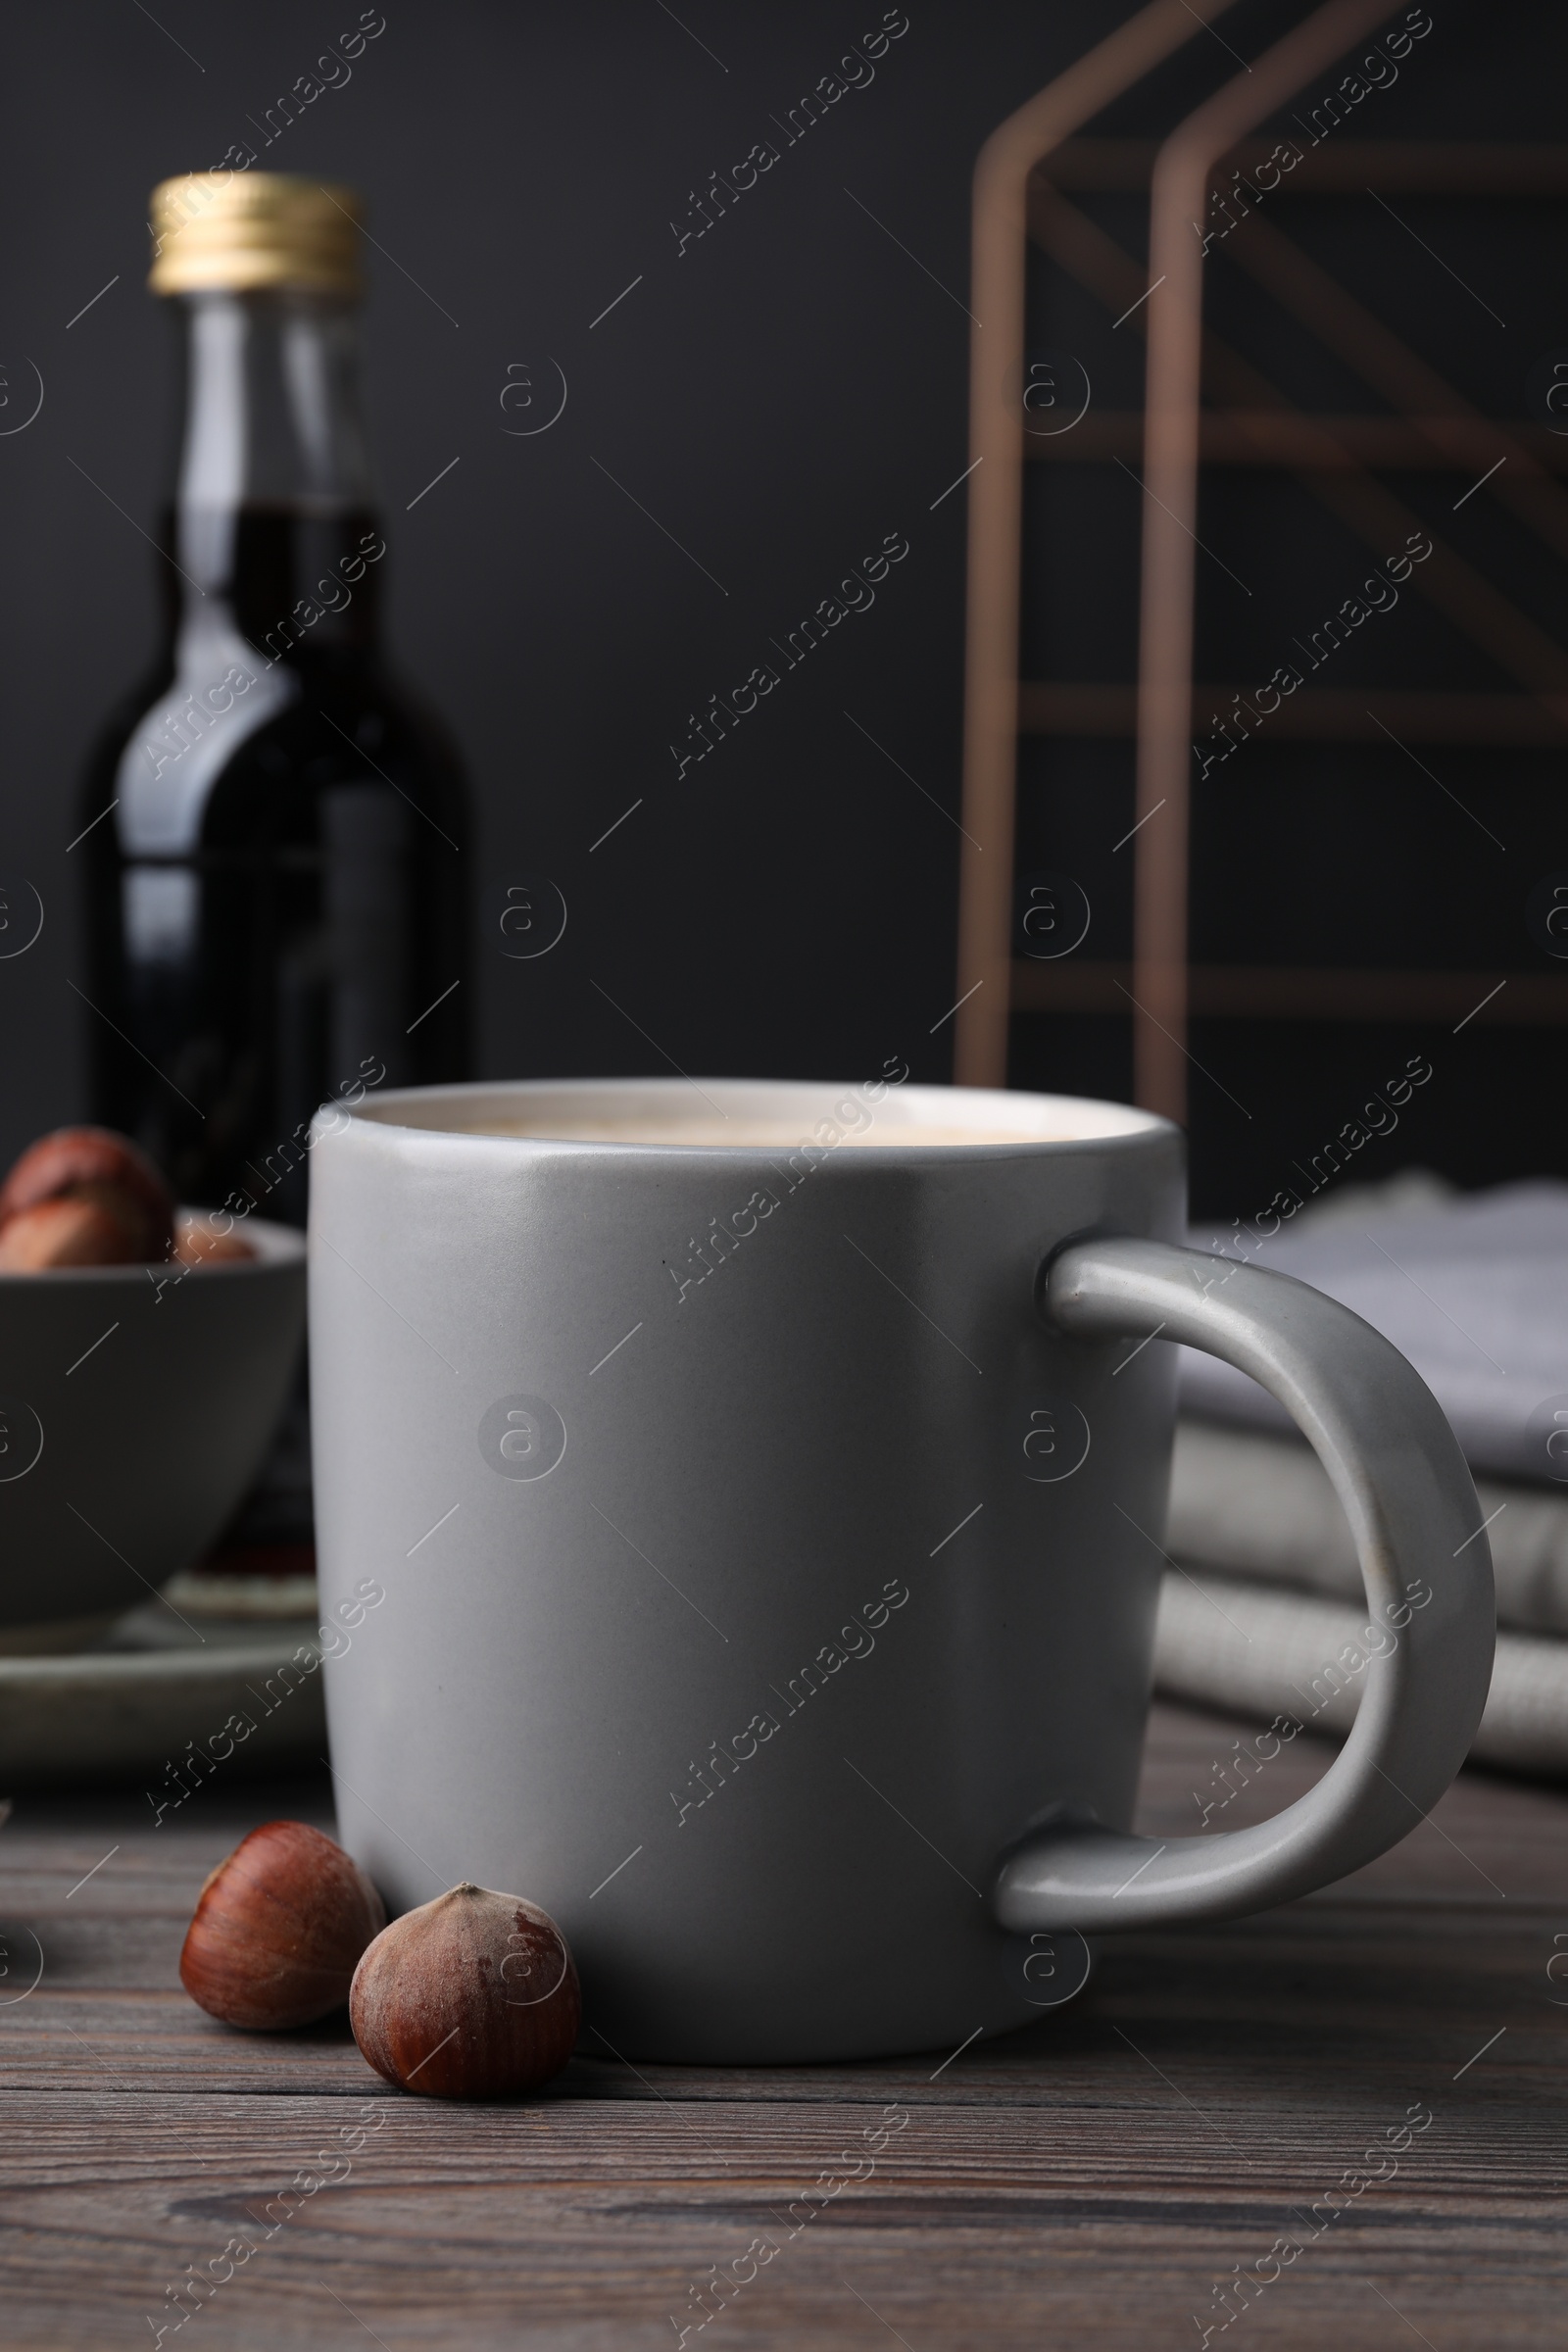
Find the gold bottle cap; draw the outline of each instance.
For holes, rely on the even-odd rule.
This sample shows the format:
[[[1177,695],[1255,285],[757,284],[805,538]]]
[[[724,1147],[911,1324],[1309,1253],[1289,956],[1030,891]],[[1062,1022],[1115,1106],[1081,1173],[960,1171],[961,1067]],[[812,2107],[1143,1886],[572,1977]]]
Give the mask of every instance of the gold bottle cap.
[[[351,190],[289,174],[232,171],[184,174],[165,180],[152,191],[150,221],[155,246],[149,288],[162,295],[210,290],[245,291],[286,287],[351,296],[360,294],[360,202]]]

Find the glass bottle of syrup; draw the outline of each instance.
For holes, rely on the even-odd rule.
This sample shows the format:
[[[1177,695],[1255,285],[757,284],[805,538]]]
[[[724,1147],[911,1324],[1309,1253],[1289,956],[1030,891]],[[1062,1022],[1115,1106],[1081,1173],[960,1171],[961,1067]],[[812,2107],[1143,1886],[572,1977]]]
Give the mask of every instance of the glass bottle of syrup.
[[[464,891],[466,794],[447,741],[388,674],[378,652],[377,611],[386,550],[376,518],[355,375],[360,237],[353,195],[283,175],[237,172],[187,175],[154,190],[152,285],[183,314],[187,404],[176,488],[165,517],[158,567],[167,623],[155,672],[112,719],[91,761],[79,821],[89,833],[89,995],[95,1117],[142,1143],[184,1201],[304,1221],[309,1120],[323,1101],[356,1102],[368,1088],[466,1077]]]

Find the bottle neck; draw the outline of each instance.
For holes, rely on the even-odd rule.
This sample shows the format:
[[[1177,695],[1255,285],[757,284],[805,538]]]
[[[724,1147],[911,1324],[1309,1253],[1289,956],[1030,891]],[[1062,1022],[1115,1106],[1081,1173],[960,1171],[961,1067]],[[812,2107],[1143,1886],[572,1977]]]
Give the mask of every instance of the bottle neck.
[[[167,543],[176,568],[167,566],[177,641],[235,631],[267,658],[287,660],[293,666],[368,650],[374,639],[376,562],[384,547],[374,526],[374,497],[359,402],[357,321],[352,306],[337,298],[287,290],[240,294],[213,291],[183,297],[187,411]]]

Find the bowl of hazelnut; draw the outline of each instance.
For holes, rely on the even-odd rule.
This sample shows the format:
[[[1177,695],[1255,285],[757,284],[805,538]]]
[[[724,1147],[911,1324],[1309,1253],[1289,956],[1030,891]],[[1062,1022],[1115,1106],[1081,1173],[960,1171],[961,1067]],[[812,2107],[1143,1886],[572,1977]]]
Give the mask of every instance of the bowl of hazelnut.
[[[0,1186],[0,1651],[73,1647],[202,1555],[236,1508],[261,1463],[288,1393],[304,1335],[305,1237],[282,1225],[177,1208],[154,1166],[127,1139],[98,1128],[67,1128],[26,1150]]]

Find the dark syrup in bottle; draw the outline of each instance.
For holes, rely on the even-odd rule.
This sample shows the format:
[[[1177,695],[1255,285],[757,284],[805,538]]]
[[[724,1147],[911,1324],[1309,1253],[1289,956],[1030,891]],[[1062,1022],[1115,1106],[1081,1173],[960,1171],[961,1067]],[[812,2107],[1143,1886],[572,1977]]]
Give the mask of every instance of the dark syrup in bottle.
[[[388,556],[372,502],[356,400],[351,306],[326,295],[281,290],[185,294],[189,395],[178,489],[165,519],[159,567],[165,629],[154,672],[111,719],[90,762],[79,818],[88,864],[89,1004],[94,1117],[135,1137],[164,1168],[180,1200],[304,1221],[311,1117],[322,1102],[359,1100],[367,1089],[466,1077],[464,892],[466,794],[444,734],[387,670],[376,621]]]

